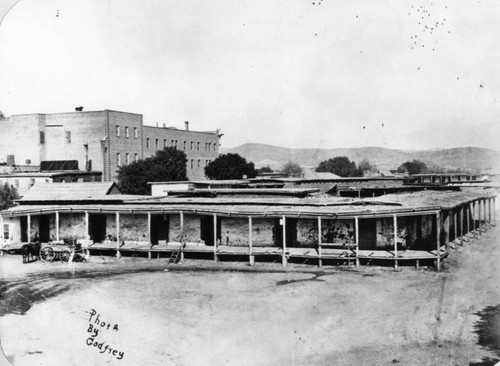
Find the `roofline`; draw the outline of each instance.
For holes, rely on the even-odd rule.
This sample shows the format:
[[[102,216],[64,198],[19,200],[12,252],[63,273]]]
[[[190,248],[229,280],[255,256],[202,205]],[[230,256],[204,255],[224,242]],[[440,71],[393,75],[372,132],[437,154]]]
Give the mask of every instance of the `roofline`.
[[[164,127],[145,125],[147,124],[143,124],[143,127],[146,128],[156,129],[163,130],[167,130],[184,132],[193,133],[199,133],[203,134],[216,135],[216,136],[220,135],[220,133],[216,131],[210,131],[212,132],[205,131],[187,130],[180,128]]]
[[[105,109],[103,110],[81,111],[58,112],[50,113],[34,113],[16,114],[10,115],[7,119],[11,117],[18,116],[41,116],[54,115],[73,114],[80,113],[78,114],[87,113],[100,113],[111,112],[127,114],[135,115],[139,116],[143,116],[142,114],[130,112],[121,111],[109,109]]]

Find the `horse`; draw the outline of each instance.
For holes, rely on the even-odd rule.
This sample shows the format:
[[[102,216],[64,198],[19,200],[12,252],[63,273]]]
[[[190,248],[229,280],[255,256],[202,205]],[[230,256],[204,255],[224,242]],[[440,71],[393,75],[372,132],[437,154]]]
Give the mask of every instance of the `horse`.
[[[22,252],[23,264],[29,263],[33,260],[38,260],[40,255],[41,244],[38,242],[34,243],[23,244],[22,248]],[[31,256],[31,260],[30,259]]]

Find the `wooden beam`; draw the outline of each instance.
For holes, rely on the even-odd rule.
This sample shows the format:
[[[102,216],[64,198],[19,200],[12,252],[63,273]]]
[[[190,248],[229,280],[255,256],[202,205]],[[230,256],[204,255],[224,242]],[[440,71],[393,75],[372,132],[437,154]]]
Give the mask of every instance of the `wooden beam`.
[[[441,226],[441,213],[439,212],[437,213],[436,214],[436,239],[437,245],[436,243],[437,249],[436,268],[439,273],[440,269],[440,246]]]
[[[359,260],[359,219],[356,215],[355,220],[355,240],[356,250],[355,248],[356,254],[356,268],[359,268],[360,263]]]
[[[463,225],[463,212],[464,210],[462,205],[460,208],[459,214],[460,228],[460,245],[463,246],[463,238],[464,234]]]
[[[2,249],[3,248],[5,244],[4,231],[4,224],[3,217],[4,216],[0,215],[0,249]],[[0,250],[0,257],[3,257],[4,255],[4,251],[2,250]],[[10,229],[9,232],[10,234]]]
[[[282,221],[282,230],[283,235],[282,239],[283,243],[282,262],[283,266],[285,266],[287,265],[286,252],[286,218],[283,214]]]
[[[180,239],[180,243],[181,247],[183,247],[186,241],[185,239],[184,226],[184,215],[182,211],[179,212],[180,220],[180,228],[181,232]],[[184,261],[184,252],[185,251],[181,250],[181,261]]]
[[[456,241],[458,236],[458,229],[457,225],[458,223],[457,216],[457,212],[455,212],[452,210],[453,217],[454,231],[454,237],[453,241]]]
[[[492,211],[491,213],[492,205],[492,199],[490,198],[488,198],[488,221],[490,229],[492,226]]]
[[[467,234],[470,233],[470,203],[465,206],[466,220],[466,230]]]
[[[56,241],[59,241],[60,239],[60,234],[59,215],[59,211],[55,211],[55,223],[56,237]]]
[[[493,225],[496,226],[496,199],[497,198],[493,197],[492,207],[493,215]]]
[[[398,254],[397,247],[397,217],[395,214],[393,217],[394,235],[394,268],[397,269],[398,267],[398,262],[397,258]]]
[[[483,210],[484,226],[484,230],[486,231],[488,229],[487,220],[486,205],[487,207],[486,203],[486,199],[481,200],[483,201]]]
[[[321,268],[322,266],[322,221],[321,217],[318,217],[318,260],[318,267]]]
[[[89,215],[88,211],[85,211],[85,225],[86,235],[86,239],[89,239],[90,237],[89,216]]]
[[[147,212],[147,218],[148,242],[149,246],[148,253],[148,259],[151,260],[151,250],[152,244],[151,237],[151,212]]]
[[[29,213],[27,216],[27,241],[30,242],[31,242],[31,216]]]
[[[116,247],[117,252],[116,255],[117,258],[120,258],[121,255],[120,254],[119,247],[120,249],[120,229],[119,231],[120,224],[120,216],[119,212],[117,212],[115,213],[116,217],[116,238],[117,242]]]
[[[213,214],[213,219],[214,243],[214,261],[216,262],[218,261],[217,252],[217,215],[215,214]]]
[[[444,242],[447,252],[449,249],[449,240],[450,222],[450,211],[447,211],[446,216],[446,217],[444,220],[443,228],[444,232]],[[445,214],[444,210],[443,212],[443,216]]]
[[[252,237],[252,233],[253,229],[252,224],[252,217],[250,216],[248,217],[249,233],[249,262],[250,266],[254,265],[255,258],[256,257],[252,255],[252,244],[253,246]]]

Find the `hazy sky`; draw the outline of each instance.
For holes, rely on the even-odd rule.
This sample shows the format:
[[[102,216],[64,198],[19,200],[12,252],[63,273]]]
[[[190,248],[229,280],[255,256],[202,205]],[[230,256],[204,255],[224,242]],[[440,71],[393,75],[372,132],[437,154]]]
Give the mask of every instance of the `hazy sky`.
[[[0,110],[7,114],[66,112],[83,105],[86,110],[112,109],[143,114],[145,123],[182,127],[185,120],[190,120],[192,130],[223,130],[223,147],[232,147],[249,141],[291,147],[325,148],[371,146],[408,149],[444,147],[478,146],[499,149],[500,125],[500,4],[499,0],[421,1],[383,0],[241,0],[147,0],[22,0],[7,13],[0,27]]]

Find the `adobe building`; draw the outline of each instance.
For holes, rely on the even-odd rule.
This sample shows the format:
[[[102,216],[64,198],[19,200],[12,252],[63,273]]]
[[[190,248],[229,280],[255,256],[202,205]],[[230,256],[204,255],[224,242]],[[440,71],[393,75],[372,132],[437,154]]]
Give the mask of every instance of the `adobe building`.
[[[114,181],[118,167],[152,156],[158,150],[168,147],[175,147],[185,152],[187,156],[187,177],[191,180],[205,179],[204,168],[219,155],[220,139],[221,135],[218,130],[209,132],[190,131],[188,121],[183,128],[144,126],[143,116],[139,114],[109,110],[97,111],[81,111],[78,107],[76,112],[63,113],[14,115],[0,121],[2,136],[0,143],[0,163],[11,165],[25,164],[39,166],[45,162],[64,161],[78,161],[78,170],[102,172],[102,181]]]
[[[88,248],[92,254],[146,255],[150,258],[162,255],[177,255],[195,258],[212,258],[216,261],[241,258],[253,264],[256,259],[281,260],[284,266],[290,260],[314,264],[341,263],[353,264],[388,263],[397,266],[404,263],[433,263],[439,271],[441,261],[455,248],[480,235],[495,223],[495,203],[496,193],[492,190],[466,190],[454,192],[427,191],[384,195],[379,197],[360,199],[343,197],[317,198],[310,196],[302,198],[289,196],[270,198],[266,189],[252,197],[230,198],[223,196],[208,197],[134,196],[120,194],[114,183],[36,183],[19,202],[18,206],[0,212],[0,251],[11,252],[38,235],[43,247],[57,248],[58,243],[65,240],[90,241]]]

